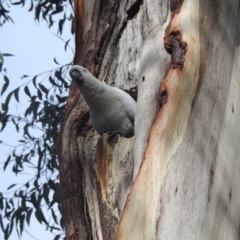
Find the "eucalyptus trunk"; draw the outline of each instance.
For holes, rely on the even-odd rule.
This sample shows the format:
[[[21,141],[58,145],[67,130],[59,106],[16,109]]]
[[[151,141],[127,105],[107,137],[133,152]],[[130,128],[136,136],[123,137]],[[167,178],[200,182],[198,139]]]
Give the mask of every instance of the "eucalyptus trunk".
[[[86,239],[103,240],[121,239],[126,240],[185,239],[240,239],[240,158],[240,22],[240,2],[236,0],[119,0],[75,0],[75,19],[76,45],[74,63],[84,66],[95,76],[109,85],[118,87],[126,91],[138,101],[135,119],[135,136],[129,139],[119,136],[109,141],[107,133],[100,137],[92,125],[87,106],[75,83],[72,82],[65,113],[63,118],[59,143],[59,154],[63,212],[66,230],[66,239],[82,240]]]

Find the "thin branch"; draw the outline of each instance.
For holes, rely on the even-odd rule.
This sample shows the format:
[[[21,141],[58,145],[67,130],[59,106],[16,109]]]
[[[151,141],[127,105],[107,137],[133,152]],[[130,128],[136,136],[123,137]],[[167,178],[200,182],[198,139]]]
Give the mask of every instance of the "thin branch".
[[[54,35],[60,39],[65,43],[67,42],[62,38],[56,34],[51,32],[50,33]],[[72,51],[73,54],[74,52],[70,45],[69,46],[69,42],[67,45]]]
[[[36,240],[40,240],[36,238],[32,235],[25,229],[25,232],[34,239]]]

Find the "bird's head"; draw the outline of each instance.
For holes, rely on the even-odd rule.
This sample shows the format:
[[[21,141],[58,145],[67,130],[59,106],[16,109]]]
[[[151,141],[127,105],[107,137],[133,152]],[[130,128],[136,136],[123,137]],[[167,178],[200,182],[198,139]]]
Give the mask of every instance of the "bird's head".
[[[72,80],[74,80],[80,88],[81,87],[84,85],[84,84],[86,80],[87,79],[93,75],[85,68],[79,65],[73,65],[69,71],[69,75],[71,76]]]

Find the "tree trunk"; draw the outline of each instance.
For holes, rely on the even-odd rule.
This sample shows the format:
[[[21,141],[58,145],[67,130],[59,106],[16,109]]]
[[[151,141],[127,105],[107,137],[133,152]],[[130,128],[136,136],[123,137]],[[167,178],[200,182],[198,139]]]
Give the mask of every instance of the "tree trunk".
[[[108,142],[107,135],[99,136],[93,128],[86,103],[73,82],[72,84],[66,109],[62,124],[59,142],[60,178],[61,182],[63,213],[66,230],[66,239],[96,239],[100,240],[117,239],[129,240],[176,239],[240,239],[240,161],[240,130],[238,122],[240,117],[240,2],[236,0],[227,1],[223,0],[129,0],[75,0],[76,53],[73,63],[85,66],[97,77],[108,84],[121,88],[137,99],[137,109],[135,119],[135,137],[128,139],[119,136]]]

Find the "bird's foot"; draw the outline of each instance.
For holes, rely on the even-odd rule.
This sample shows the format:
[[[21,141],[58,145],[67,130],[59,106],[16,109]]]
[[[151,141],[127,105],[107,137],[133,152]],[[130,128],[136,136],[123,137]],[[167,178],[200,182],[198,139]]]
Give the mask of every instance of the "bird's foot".
[[[108,136],[109,135],[107,139],[108,142],[112,141],[119,133],[120,132],[116,131],[114,132],[108,132]]]

